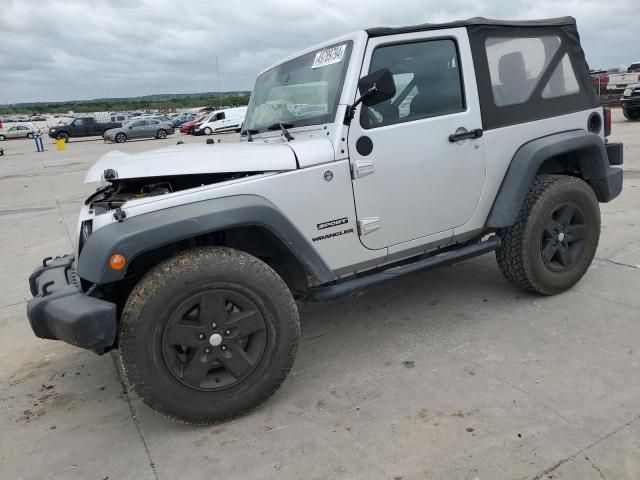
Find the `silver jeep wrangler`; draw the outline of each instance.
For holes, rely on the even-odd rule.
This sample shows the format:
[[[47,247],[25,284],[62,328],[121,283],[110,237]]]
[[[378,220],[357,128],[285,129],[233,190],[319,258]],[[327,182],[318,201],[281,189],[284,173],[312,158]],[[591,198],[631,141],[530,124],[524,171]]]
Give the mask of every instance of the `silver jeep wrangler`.
[[[37,337],[60,340],[101,354],[117,347],[127,381],[150,407],[180,421],[206,425],[242,415],[266,401],[283,382],[293,363],[300,335],[296,300],[329,300],[410,273],[495,251],[500,270],[515,286],[544,295],[557,294],[573,286],[586,272],[596,252],[600,231],[599,202],[610,202],[622,190],[622,144],[607,142],[611,118],[594,91],[573,17],[517,22],[476,18],[459,22],[364,30],[309,48],[270,67],[257,77],[239,144],[182,145],[131,155],[112,151],[90,168],[85,181],[103,184],[81,207],[76,253],[43,261],[29,279],[34,298],[28,303],[28,318]]]

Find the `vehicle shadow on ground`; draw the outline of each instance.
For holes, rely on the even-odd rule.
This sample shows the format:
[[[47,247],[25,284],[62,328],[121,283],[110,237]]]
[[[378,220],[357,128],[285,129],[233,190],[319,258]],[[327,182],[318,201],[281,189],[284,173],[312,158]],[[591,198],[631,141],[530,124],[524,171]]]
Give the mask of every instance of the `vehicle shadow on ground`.
[[[332,350],[351,348],[350,356],[371,355],[372,341],[375,336],[375,349],[380,352],[397,352],[397,336],[402,335],[414,335],[423,330],[447,330],[454,324],[481,322],[487,317],[473,315],[473,310],[490,300],[498,301],[502,299],[512,302],[514,298],[530,296],[514,289],[501,276],[497,268],[488,262],[466,263],[412,275],[380,285],[353,296],[322,303],[299,303],[302,335],[297,359],[291,374],[295,375],[310,364],[320,365],[333,359]],[[11,421],[19,423],[49,423],[58,421],[54,412],[63,413],[74,411],[79,414],[83,410],[97,412],[103,402],[124,400],[121,407],[127,409],[128,395],[133,395],[123,384],[117,354],[100,356],[55,342],[47,342],[46,351],[51,352],[40,361],[27,363],[9,377],[5,387],[0,392],[0,401],[11,399],[15,407]],[[151,415],[152,420],[165,428],[183,430],[202,428],[173,423],[159,415]],[[267,402],[273,407],[278,400],[277,396]],[[461,308],[460,298],[465,298],[466,307]]]

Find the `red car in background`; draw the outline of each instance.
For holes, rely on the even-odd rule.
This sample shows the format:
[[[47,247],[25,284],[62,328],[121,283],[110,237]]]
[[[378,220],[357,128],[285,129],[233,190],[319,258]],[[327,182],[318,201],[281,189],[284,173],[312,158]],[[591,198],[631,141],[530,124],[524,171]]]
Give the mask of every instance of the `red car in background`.
[[[202,115],[202,116],[196,118],[196,119],[189,122],[184,123],[180,128],[180,132],[184,134],[191,134],[194,128],[202,122],[206,115]]]

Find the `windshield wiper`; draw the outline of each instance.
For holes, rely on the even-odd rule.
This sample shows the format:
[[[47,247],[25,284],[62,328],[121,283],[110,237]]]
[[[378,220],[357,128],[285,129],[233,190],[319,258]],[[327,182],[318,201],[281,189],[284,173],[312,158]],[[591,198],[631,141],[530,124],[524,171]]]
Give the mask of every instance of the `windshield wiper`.
[[[246,136],[247,138],[247,142],[253,142],[252,134],[256,134],[260,132],[259,131],[258,129],[246,129],[241,132],[241,136]]]
[[[280,129],[285,138],[289,141],[293,140],[294,138],[287,129],[287,128],[291,128],[295,127],[295,125],[290,123],[275,123],[268,127],[267,126],[267,130],[275,130]]]

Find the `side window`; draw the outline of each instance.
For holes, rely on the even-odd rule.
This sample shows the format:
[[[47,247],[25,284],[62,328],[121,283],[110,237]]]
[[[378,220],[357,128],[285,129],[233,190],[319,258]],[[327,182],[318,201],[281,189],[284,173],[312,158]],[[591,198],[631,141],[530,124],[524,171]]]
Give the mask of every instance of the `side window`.
[[[73,123],[75,127],[76,126],[79,127],[84,125],[84,119],[78,118],[80,119],[76,119]]]
[[[143,120],[139,121],[137,121],[132,124],[132,127],[140,127],[145,125],[147,123]]]
[[[214,120],[221,120],[225,119],[225,114],[224,112],[220,112],[216,114]]]
[[[496,106],[503,106],[520,104],[528,101],[541,76],[545,71],[554,55],[560,47],[560,38],[556,36],[542,36],[540,37],[525,37],[515,38],[491,37],[487,38],[485,44],[494,101]]]
[[[542,92],[542,98],[554,98],[578,93],[581,90],[569,57],[566,53],[554,70],[548,82]]]
[[[455,42],[451,38],[377,47],[374,51],[368,71],[373,72],[382,68],[388,68],[392,73],[396,87],[396,95],[391,99],[371,107],[362,107],[361,124],[364,128],[372,128],[464,111],[465,106],[459,59]]]

